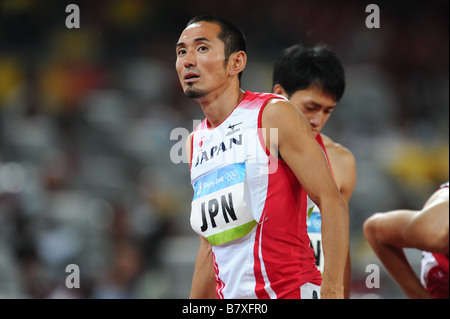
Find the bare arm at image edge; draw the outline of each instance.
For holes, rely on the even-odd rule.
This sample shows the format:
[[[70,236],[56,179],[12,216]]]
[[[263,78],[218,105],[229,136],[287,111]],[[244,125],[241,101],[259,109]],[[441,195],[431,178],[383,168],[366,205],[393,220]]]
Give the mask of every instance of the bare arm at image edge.
[[[449,219],[448,188],[440,190],[433,194],[424,206],[422,210],[418,211],[406,210],[397,210],[384,213],[378,213],[373,215],[365,222],[363,227],[366,238],[372,248],[384,265],[389,273],[400,286],[409,298],[418,298],[423,299],[431,297],[422,285],[419,279],[410,265],[403,251],[403,248],[413,248],[434,253],[448,254],[449,250]]]

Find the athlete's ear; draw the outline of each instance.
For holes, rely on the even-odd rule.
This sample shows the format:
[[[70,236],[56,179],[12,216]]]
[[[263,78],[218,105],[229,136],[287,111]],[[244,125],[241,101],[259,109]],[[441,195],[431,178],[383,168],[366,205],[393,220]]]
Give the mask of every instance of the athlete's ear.
[[[247,56],[245,52],[243,51],[239,51],[230,55],[230,57],[228,61],[229,71],[229,75],[234,76],[232,75],[237,75],[243,71],[246,65],[247,60]]]
[[[273,93],[276,94],[281,95],[287,98],[289,98],[288,94],[287,93],[284,89],[280,84],[275,84],[273,88]]]

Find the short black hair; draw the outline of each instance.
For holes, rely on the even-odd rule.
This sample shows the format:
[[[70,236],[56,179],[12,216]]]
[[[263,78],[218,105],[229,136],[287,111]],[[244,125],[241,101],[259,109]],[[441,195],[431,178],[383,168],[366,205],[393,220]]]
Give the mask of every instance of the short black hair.
[[[246,45],[246,40],[244,35],[240,28],[228,20],[214,15],[200,15],[193,18],[188,22],[186,26],[196,23],[201,22],[207,22],[214,23],[220,26],[221,30],[218,37],[225,45],[225,62],[226,64],[231,54],[235,52],[242,51],[246,53],[247,50]],[[241,78],[242,72],[239,72],[239,79]]]
[[[341,98],[345,89],[345,75],[343,67],[340,60],[335,53],[324,45],[320,45],[310,48],[306,47],[301,44],[297,44],[287,48],[282,51],[276,60],[273,71],[273,86],[280,84],[286,92],[289,97],[297,91],[305,89],[311,86],[315,86],[331,96],[338,102]]]

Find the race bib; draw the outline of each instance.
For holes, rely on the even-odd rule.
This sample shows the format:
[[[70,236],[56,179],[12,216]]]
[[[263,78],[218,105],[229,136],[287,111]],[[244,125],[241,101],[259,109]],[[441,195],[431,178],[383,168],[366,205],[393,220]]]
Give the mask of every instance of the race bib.
[[[245,204],[244,197],[244,189],[245,163],[234,163],[219,169],[197,179],[193,184],[194,190],[194,196],[191,207],[191,225],[194,231],[203,236],[214,246],[220,245],[242,237],[248,234],[257,223]]]
[[[320,212],[317,207],[308,197],[308,211],[307,226],[307,230],[310,240],[311,247],[313,248],[316,261],[316,265],[319,270],[323,275],[324,263],[324,259],[322,245],[321,222],[321,216]]]

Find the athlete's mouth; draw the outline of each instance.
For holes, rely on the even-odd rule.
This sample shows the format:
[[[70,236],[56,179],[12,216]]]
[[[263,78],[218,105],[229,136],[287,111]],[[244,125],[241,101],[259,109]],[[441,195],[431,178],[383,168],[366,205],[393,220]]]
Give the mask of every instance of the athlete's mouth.
[[[192,82],[199,78],[200,76],[200,75],[194,72],[187,72],[184,76],[184,77],[185,82]]]

